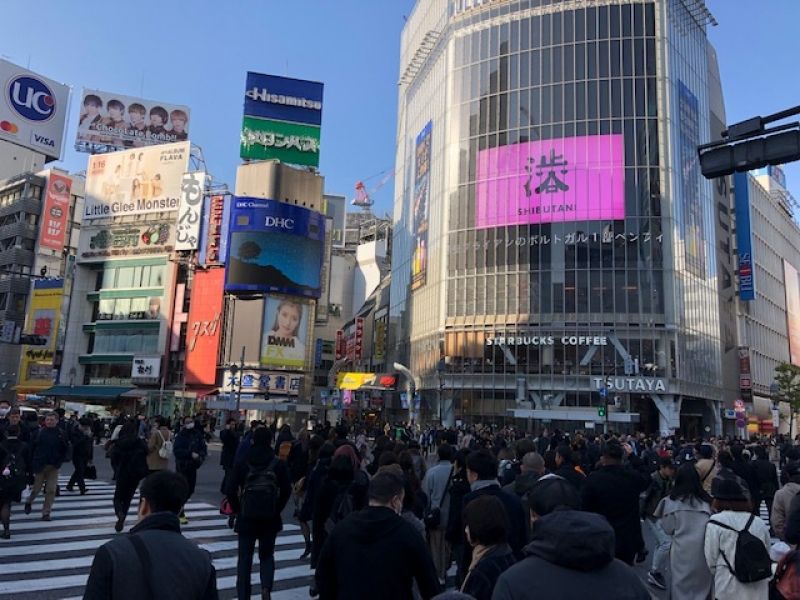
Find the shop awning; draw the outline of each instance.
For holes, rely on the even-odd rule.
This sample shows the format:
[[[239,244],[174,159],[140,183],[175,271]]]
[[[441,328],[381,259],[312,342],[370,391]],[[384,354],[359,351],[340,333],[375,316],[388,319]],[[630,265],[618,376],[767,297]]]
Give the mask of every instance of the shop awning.
[[[69,397],[81,397],[87,399],[111,399],[119,397],[128,392],[134,389],[129,386],[93,386],[83,385],[79,386],[57,385],[40,391],[39,395],[46,396]]]

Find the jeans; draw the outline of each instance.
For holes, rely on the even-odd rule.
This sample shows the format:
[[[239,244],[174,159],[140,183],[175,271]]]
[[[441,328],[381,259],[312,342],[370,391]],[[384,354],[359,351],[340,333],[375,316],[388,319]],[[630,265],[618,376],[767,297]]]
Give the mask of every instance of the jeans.
[[[671,538],[662,528],[660,521],[648,518],[646,521],[649,525],[652,532],[655,538],[656,542],[652,560],[651,571],[660,573],[664,573],[668,564],[671,542]]]
[[[240,533],[238,539],[237,590],[238,600],[251,600],[251,579],[252,565],[256,541],[258,541],[259,548],[260,578],[262,590],[271,590],[273,586],[275,566],[274,559],[274,550],[277,533],[273,530],[256,534]]]
[[[43,484],[45,486],[45,496],[42,515],[50,515],[55,497],[59,471],[55,466],[47,465],[40,471],[35,474],[34,484],[26,501],[27,504],[32,504],[35,499],[41,490]]]
[[[445,528],[428,529],[428,541],[430,550],[436,570],[437,576],[441,579],[445,579],[450,563],[450,546],[445,537]]]

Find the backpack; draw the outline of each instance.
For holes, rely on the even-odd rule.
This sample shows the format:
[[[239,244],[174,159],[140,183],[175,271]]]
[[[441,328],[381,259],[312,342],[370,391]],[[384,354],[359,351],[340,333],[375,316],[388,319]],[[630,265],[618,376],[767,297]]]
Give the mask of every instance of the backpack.
[[[258,519],[270,519],[278,516],[278,502],[279,492],[275,468],[279,459],[273,458],[268,467],[258,467],[250,466],[245,481],[240,501],[240,515],[245,518]]]
[[[339,491],[334,498],[330,514],[324,525],[326,533],[330,534],[336,525],[338,523],[351,513],[354,512],[354,503],[352,494],[350,490],[350,484],[347,487]]]
[[[280,460],[287,460],[291,451],[293,445],[293,441],[285,441],[280,444],[278,451],[278,456]]]
[[[744,529],[740,531],[722,523],[712,520],[708,523],[737,533],[734,562],[733,567],[724,553],[721,549],[722,556],[726,565],[737,580],[743,583],[750,583],[760,581],[772,577],[772,562],[764,542],[750,533],[749,529],[756,515],[751,514]]]
[[[168,459],[172,453],[173,447],[173,442],[165,439],[159,428],[157,431],[162,441],[162,444],[158,451],[159,457],[163,459]]]

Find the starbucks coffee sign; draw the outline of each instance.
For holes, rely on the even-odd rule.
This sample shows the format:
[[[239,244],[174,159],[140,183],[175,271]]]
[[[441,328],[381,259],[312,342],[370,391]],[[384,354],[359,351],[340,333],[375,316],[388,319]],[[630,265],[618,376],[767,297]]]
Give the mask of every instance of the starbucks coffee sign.
[[[557,343],[566,346],[604,346],[608,345],[608,340],[606,336],[577,335],[569,336],[535,335],[520,335],[504,334],[493,337],[486,338],[485,344],[488,346],[553,346]]]

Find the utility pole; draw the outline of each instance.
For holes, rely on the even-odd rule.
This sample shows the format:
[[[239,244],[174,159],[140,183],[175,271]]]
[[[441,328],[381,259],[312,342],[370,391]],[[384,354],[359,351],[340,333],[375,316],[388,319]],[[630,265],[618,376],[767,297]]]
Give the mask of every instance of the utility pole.
[[[234,384],[236,383],[235,379],[238,372],[238,386],[236,392],[236,405],[237,421],[239,420],[240,414],[241,395],[242,389],[242,383],[244,366],[246,347],[242,346],[241,355],[239,364],[232,364],[229,368],[234,378]]]

